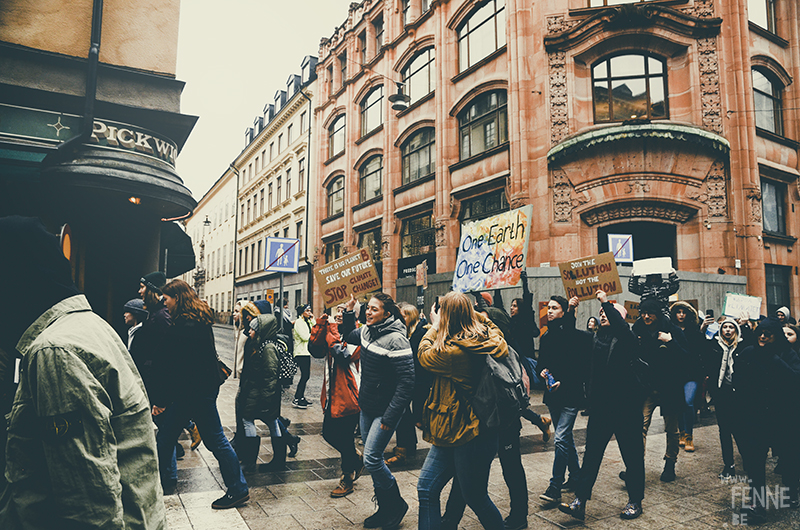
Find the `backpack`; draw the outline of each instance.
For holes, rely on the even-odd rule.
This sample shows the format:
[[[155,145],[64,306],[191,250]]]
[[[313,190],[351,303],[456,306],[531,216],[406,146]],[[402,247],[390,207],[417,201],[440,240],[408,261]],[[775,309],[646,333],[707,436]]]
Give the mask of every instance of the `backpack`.
[[[498,360],[490,355],[485,356],[485,365],[481,371],[480,378],[470,402],[481,423],[490,428],[504,428],[519,418],[521,411],[527,409],[529,402],[529,397],[523,382],[523,368],[520,362],[518,353],[509,345],[507,357]]]
[[[297,366],[292,356],[289,352],[285,342],[285,336],[279,335],[278,336],[277,340],[269,340],[264,343],[271,343],[275,347],[276,353],[279,363],[279,381],[281,385],[286,386],[291,385],[293,381],[293,378],[297,371]]]

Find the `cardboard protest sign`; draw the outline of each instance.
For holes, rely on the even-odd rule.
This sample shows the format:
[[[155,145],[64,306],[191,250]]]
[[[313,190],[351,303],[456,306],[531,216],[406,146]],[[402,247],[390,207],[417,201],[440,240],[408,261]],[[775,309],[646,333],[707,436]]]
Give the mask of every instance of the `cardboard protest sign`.
[[[609,295],[622,293],[622,287],[616,266],[615,258],[611,252],[579,259],[559,264],[559,269],[568,299],[576,295],[581,300],[589,300],[594,298],[597,290],[601,289]]]
[[[740,317],[743,312],[747,312],[750,319],[757,319],[761,311],[762,298],[736,293],[727,292],[725,298],[722,311],[723,315],[736,319]]]
[[[421,287],[426,290],[428,286],[427,271],[427,260],[425,260],[416,266],[415,277],[415,282],[417,287]]]
[[[624,306],[627,312],[625,319],[626,322],[632,324],[638,319],[639,315],[639,302],[625,301]]]
[[[547,312],[549,301],[540,301],[538,305],[539,309],[539,326],[541,335],[545,334],[548,326]]]
[[[326,308],[330,308],[349,300],[351,293],[358,299],[361,295],[381,290],[381,284],[373,262],[367,250],[361,248],[359,252],[347,255],[314,270],[315,277]]]
[[[453,291],[465,292],[517,286],[520,281],[520,273],[525,267],[531,228],[532,206],[529,205],[484,219],[462,224],[460,242],[453,282]]]

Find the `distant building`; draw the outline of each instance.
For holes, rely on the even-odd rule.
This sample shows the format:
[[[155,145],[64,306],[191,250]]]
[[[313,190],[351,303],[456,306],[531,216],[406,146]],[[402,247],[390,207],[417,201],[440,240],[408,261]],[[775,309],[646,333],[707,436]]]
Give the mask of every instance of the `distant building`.
[[[453,272],[463,223],[524,205],[534,205],[534,215],[527,267],[557,263],[606,251],[608,233],[633,234],[635,259],[670,255],[677,270],[747,275],[749,294],[763,297],[766,312],[785,304],[800,312],[800,290],[794,246],[800,233],[798,152],[800,135],[799,4],[788,0],[683,0],[624,2],[613,0],[450,0],[366,0],[351,5],[346,21],[319,47],[319,95],[316,114],[317,221],[320,243],[317,259],[323,263],[360,248],[368,248],[382,269],[384,291],[394,293],[397,278],[412,274],[415,265],[426,258],[431,272]],[[388,100],[399,82],[411,102],[393,111]]]

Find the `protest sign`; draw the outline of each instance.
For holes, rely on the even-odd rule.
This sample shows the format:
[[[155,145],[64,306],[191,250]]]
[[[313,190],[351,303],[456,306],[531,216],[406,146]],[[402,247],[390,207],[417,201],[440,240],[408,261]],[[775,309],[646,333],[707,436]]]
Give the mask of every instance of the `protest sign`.
[[[462,224],[460,241],[453,282],[453,290],[459,292],[477,291],[498,288],[519,286],[520,274],[525,267],[531,228],[532,206],[529,205],[484,219]]]
[[[722,311],[723,315],[736,319],[740,317],[743,312],[747,312],[750,319],[757,319],[761,311],[762,298],[737,293],[727,292],[725,298]]]
[[[426,290],[428,286],[427,271],[427,260],[425,260],[416,266],[415,278],[415,282],[417,287],[421,287]]]
[[[381,284],[372,260],[367,250],[361,249],[360,251],[343,257],[315,269],[314,274],[326,308],[330,308],[349,300],[351,293],[357,298],[364,294],[381,290]]]
[[[637,320],[639,316],[639,302],[625,301],[624,306],[627,312],[625,319],[625,321],[631,324]]]
[[[579,259],[559,264],[560,274],[568,299],[576,295],[580,300],[588,300],[593,299],[598,288],[604,291],[609,295],[622,293],[622,288],[613,253],[608,252],[598,255]]]

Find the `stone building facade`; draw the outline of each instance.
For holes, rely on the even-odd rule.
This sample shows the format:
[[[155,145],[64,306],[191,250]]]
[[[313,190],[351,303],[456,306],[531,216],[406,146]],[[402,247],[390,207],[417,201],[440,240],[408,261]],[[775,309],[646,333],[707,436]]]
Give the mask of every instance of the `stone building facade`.
[[[794,245],[800,231],[798,170],[800,45],[798,3],[787,0],[683,0],[624,2],[616,0],[449,0],[366,0],[351,5],[346,21],[320,45],[316,136],[319,140],[317,214],[320,242],[316,258],[322,262],[359,248],[370,248],[381,264],[384,290],[394,294],[394,282],[422,258],[435,263],[434,272],[453,271],[462,222],[531,203],[535,207],[527,266],[549,265],[608,250],[607,233],[633,234],[635,259],[670,255],[677,270],[747,276],[747,293],[765,298],[764,312],[789,304],[800,311],[800,289]],[[406,110],[392,111],[388,99],[399,81],[411,101]]]

